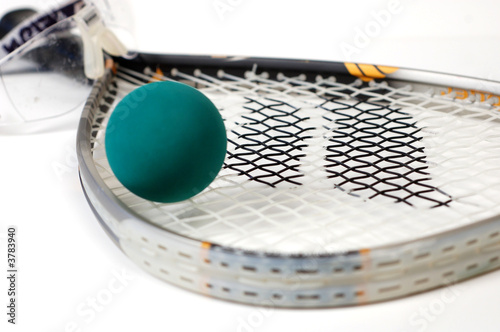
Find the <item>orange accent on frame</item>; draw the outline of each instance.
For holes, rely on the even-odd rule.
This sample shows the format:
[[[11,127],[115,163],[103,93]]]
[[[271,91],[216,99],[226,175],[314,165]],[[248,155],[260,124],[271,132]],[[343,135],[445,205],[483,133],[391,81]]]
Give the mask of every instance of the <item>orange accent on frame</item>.
[[[359,67],[364,74],[365,76],[373,78],[383,78],[386,76],[381,72],[374,66],[373,65],[359,64]]]
[[[344,63],[349,73],[353,76],[359,77],[364,76],[362,72],[360,70],[356,64],[352,63]]]
[[[364,256],[369,255],[370,251],[370,249],[360,249],[359,251],[362,256]]]
[[[395,72],[399,69],[398,67],[382,66],[376,66],[378,70],[379,70],[383,73],[387,75]]]
[[[387,74],[390,74],[400,69],[396,67],[382,66],[378,66],[366,64],[344,63],[347,69],[350,74],[359,78],[364,82],[368,82],[376,78],[380,79],[385,78]]]
[[[148,82],[149,83],[161,81],[163,81],[164,74],[162,70],[159,68],[157,68],[155,72],[155,74],[153,74],[151,78]]]
[[[115,64],[113,60],[111,59],[106,59],[105,64],[105,68],[107,69],[111,69],[115,75],[117,73],[117,69]]]
[[[455,93],[454,99],[455,98],[459,100],[464,100],[472,96],[476,96],[474,97],[481,102],[485,102],[485,101],[493,98],[497,98],[497,102],[491,105],[496,107],[500,106],[500,96],[486,92],[482,91],[472,90],[468,90],[457,88],[448,87],[446,91],[441,91],[439,94],[444,95]]]
[[[209,258],[209,251],[211,247],[211,243],[207,242],[202,242],[201,245],[200,256],[203,261],[207,264],[211,264],[211,262]],[[210,277],[200,279],[200,285],[199,283],[200,289],[204,295],[211,296],[211,289],[212,287],[210,283]]]
[[[359,252],[361,257],[362,269],[369,269],[370,267],[370,249],[364,248],[366,249],[360,249]],[[358,290],[356,293],[356,297],[358,298],[357,302],[360,304],[364,304],[368,303],[368,295],[367,295],[365,290]]]

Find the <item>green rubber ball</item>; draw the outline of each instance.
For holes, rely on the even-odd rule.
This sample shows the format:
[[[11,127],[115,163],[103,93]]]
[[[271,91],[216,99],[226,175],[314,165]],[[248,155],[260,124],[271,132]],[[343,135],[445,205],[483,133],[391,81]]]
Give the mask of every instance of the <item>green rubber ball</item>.
[[[221,116],[217,108],[203,93],[185,84],[167,81],[151,83],[135,89],[121,100],[110,117],[105,136],[105,149],[110,166],[117,179],[129,190],[138,196],[156,202],[170,203],[185,200],[201,192],[213,181],[223,165],[227,146],[226,130]]]

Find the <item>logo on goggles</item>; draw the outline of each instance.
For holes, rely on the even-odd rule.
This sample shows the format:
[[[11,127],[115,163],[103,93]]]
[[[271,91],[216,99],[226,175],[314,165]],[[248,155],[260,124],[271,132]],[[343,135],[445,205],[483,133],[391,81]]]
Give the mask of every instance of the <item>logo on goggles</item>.
[[[15,28],[12,32],[7,35],[1,43],[2,50],[8,54],[12,52],[44,30],[53,25],[75,14],[85,6],[85,2],[82,0],[75,0],[69,2],[58,8],[48,13],[36,16],[27,23]]]

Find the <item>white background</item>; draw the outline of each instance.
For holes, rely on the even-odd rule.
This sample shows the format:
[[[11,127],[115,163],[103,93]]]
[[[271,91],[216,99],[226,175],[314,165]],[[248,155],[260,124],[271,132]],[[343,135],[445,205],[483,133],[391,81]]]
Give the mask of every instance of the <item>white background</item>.
[[[0,267],[5,272],[5,233],[8,225],[17,225],[19,242],[18,325],[13,327],[6,323],[7,286],[4,272],[0,273],[0,330],[50,332],[71,331],[72,326],[83,331],[371,331],[500,331],[500,270],[451,287],[389,302],[357,307],[315,310],[268,310],[211,299],[182,290],[153,278],[132,264],[107,237],[91,213],[80,187],[75,160],[76,117],[64,127],[30,135],[0,135]],[[391,1],[381,0],[346,1],[194,0],[172,1],[130,0],[129,9],[115,8],[122,18],[115,21],[133,32],[137,40],[135,46],[142,51],[181,53],[246,55],[356,61],[432,70],[499,80],[498,56],[500,52],[500,3],[493,1],[444,0],[440,1],[396,1],[397,11],[389,16],[380,29],[370,31],[372,36],[360,43],[360,31],[373,27],[376,14],[388,9]],[[1,0],[0,12],[22,4],[46,6],[43,1],[27,1]],[[357,52],[350,54],[342,49],[346,44],[357,48]],[[89,305],[93,298],[101,298],[95,310]],[[218,12],[215,5],[223,6],[227,11]],[[0,100],[0,111],[7,101]]]

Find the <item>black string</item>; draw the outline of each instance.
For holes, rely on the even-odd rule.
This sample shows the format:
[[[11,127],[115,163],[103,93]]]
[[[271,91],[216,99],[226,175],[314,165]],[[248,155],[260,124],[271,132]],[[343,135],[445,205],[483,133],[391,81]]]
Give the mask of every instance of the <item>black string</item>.
[[[300,117],[300,109],[281,101],[265,98],[266,104],[253,99],[247,98],[248,102],[243,107],[251,111],[249,116],[242,116],[247,122],[239,124],[242,130],[232,132],[239,138],[235,141],[228,138],[228,144],[234,148],[228,148],[228,161],[224,167],[236,171],[240,175],[244,175],[255,181],[274,187],[280,183],[285,182],[296,185],[300,185],[299,178],[303,176],[299,171],[300,159],[305,156],[303,149],[307,146],[306,139],[312,138],[307,132],[315,128],[304,126],[303,122],[309,117]]]
[[[325,166],[330,178],[336,180],[335,187],[355,195],[362,192],[368,193],[370,199],[380,196],[385,196],[397,202],[405,203],[412,206],[415,198],[422,199],[432,202],[433,207],[448,205],[451,201],[451,197],[429,183],[431,178],[429,173],[423,146],[419,144],[422,138],[419,134],[421,130],[410,115],[399,110],[386,106],[360,101],[352,105],[347,103],[331,99],[325,101],[320,107],[332,113],[324,117],[330,124],[324,127],[332,133],[328,140],[326,162]]]

